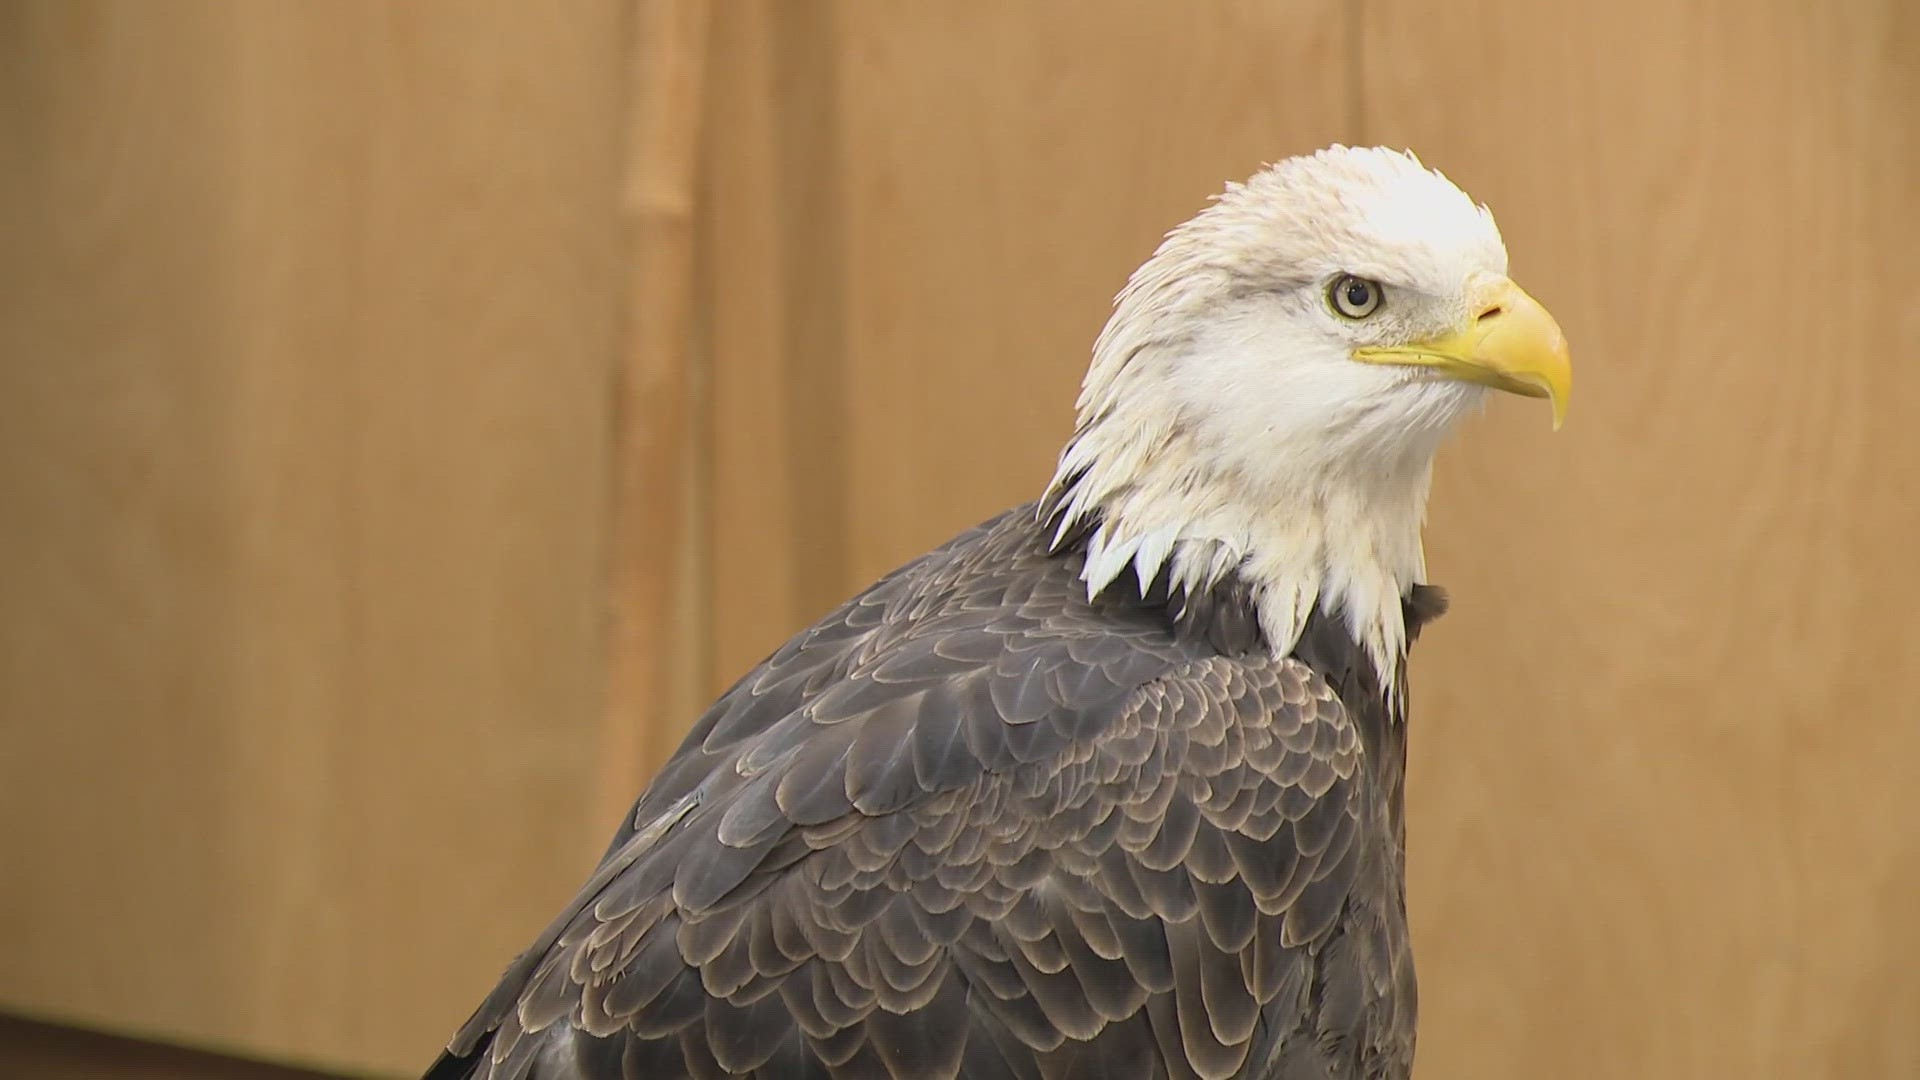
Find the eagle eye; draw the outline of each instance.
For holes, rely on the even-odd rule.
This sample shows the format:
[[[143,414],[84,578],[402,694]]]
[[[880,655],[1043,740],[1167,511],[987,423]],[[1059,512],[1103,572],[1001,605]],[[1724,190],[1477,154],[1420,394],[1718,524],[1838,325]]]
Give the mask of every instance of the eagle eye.
[[[1342,274],[1334,279],[1328,290],[1329,304],[1337,314],[1344,318],[1355,320],[1363,319],[1373,314],[1380,306],[1384,293],[1379,283],[1350,274]]]

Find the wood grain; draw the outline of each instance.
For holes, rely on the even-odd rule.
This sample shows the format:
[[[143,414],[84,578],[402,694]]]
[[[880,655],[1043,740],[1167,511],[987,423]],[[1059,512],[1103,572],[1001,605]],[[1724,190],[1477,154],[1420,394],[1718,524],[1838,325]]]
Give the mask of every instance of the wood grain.
[[[846,597],[846,512],[845,317],[838,118],[834,6],[754,0],[732,5],[716,29],[712,66],[728,74],[714,85],[701,220],[703,322],[708,346],[705,513],[699,525],[709,632],[694,703],[699,707],[765,654]],[[669,718],[683,731],[692,714]]]
[[[684,521],[692,437],[688,418],[697,405],[692,382],[695,306],[695,190],[706,110],[708,41],[714,14],[705,0],[638,0],[629,19],[631,92],[622,206],[628,276],[627,339],[613,382],[612,488],[606,597],[607,647],[597,817],[617,822],[677,739],[662,739],[672,728],[655,722],[672,701],[668,665],[685,657],[676,644],[677,575],[689,528]]]
[[[1920,470],[1913,357],[1920,355],[1920,273],[1907,220],[1920,177],[1913,7],[1898,3],[1521,5],[1484,2],[1370,4],[1363,57],[1368,138],[1416,147],[1494,208],[1509,242],[1516,277],[1558,314],[1574,346],[1578,388],[1567,429],[1550,437],[1536,410],[1496,406],[1441,462],[1429,535],[1431,571],[1457,598],[1417,657],[1418,730],[1410,793],[1413,908],[1422,979],[1421,1077],[1873,1077],[1920,1075],[1919,791],[1912,614],[1920,598],[1910,550],[1920,511],[1902,486]]]
[[[39,1014],[353,1070],[418,1068],[584,872],[609,823],[591,820],[600,543],[607,489],[606,389],[619,326],[618,158],[624,58],[618,5],[117,3],[9,3],[0,16],[1,143],[10,155],[0,186],[0,485],[7,527],[0,531],[0,815],[9,822],[0,885],[0,1003]]]

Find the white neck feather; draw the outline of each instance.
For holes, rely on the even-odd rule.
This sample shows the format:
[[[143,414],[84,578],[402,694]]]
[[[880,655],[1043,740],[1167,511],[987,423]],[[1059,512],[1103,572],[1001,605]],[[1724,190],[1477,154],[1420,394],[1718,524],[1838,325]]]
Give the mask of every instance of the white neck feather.
[[[1248,483],[1248,477],[1210,474],[1206,456],[1173,431],[1134,424],[1100,424],[1081,432],[1064,456],[1056,488],[1070,481],[1059,534],[1095,516],[1082,577],[1093,596],[1131,570],[1144,590],[1165,569],[1172,584],[1189,592],[1204,591],[1234,572],[1251,586],[1263,634],[1277,656],[1291,652],[1315,607],[1343,620],[1393,691],[1407,649],[1402,599],[1425,575],[1420,534],[1429,486],[1431,454],[1413,453],[1368,476],[1314,469]]]

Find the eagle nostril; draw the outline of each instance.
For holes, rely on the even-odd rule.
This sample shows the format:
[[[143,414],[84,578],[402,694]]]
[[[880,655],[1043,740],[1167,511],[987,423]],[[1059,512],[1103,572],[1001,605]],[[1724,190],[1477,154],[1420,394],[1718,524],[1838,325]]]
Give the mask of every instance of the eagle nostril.
[[[1503,314],[1504,308],[1499,305],[1494,305],[1480,312],[1476,319],[1477,322],[1483,322]]]

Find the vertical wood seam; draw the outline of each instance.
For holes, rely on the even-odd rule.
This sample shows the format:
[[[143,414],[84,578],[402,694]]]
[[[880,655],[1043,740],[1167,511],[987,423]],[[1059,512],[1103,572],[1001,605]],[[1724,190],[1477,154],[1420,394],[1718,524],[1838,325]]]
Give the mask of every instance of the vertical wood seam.
[[[849,468],[845,459],[852,426],[847,383],[849,362],[844,151],[839,89],[837,24],[833,4],[776,6],[775,87],[786,122],[780,124],[775,158],[787,182],[781,189],[779,223],[786,362],[793,365],[788,382],[791,450],[784,480],[796,494],[788,557],[795,565],[789,610],[802,625],[832,609],[856,583],[849,581]]]
[[[689,427],[686,407],[692,316],[693,219],[711,13],[705,0],[634,0],[628,11],[632,76],[620,209],[628,245],[626,346],[612,373],[612,485],[607,558],[606,660],[601,763],[596,783],[596,808],[602,820],[616,820],[626,812],[652,760],[649,733],[659,728],[670,642],[675,573],[682,551],[683,489]]]

